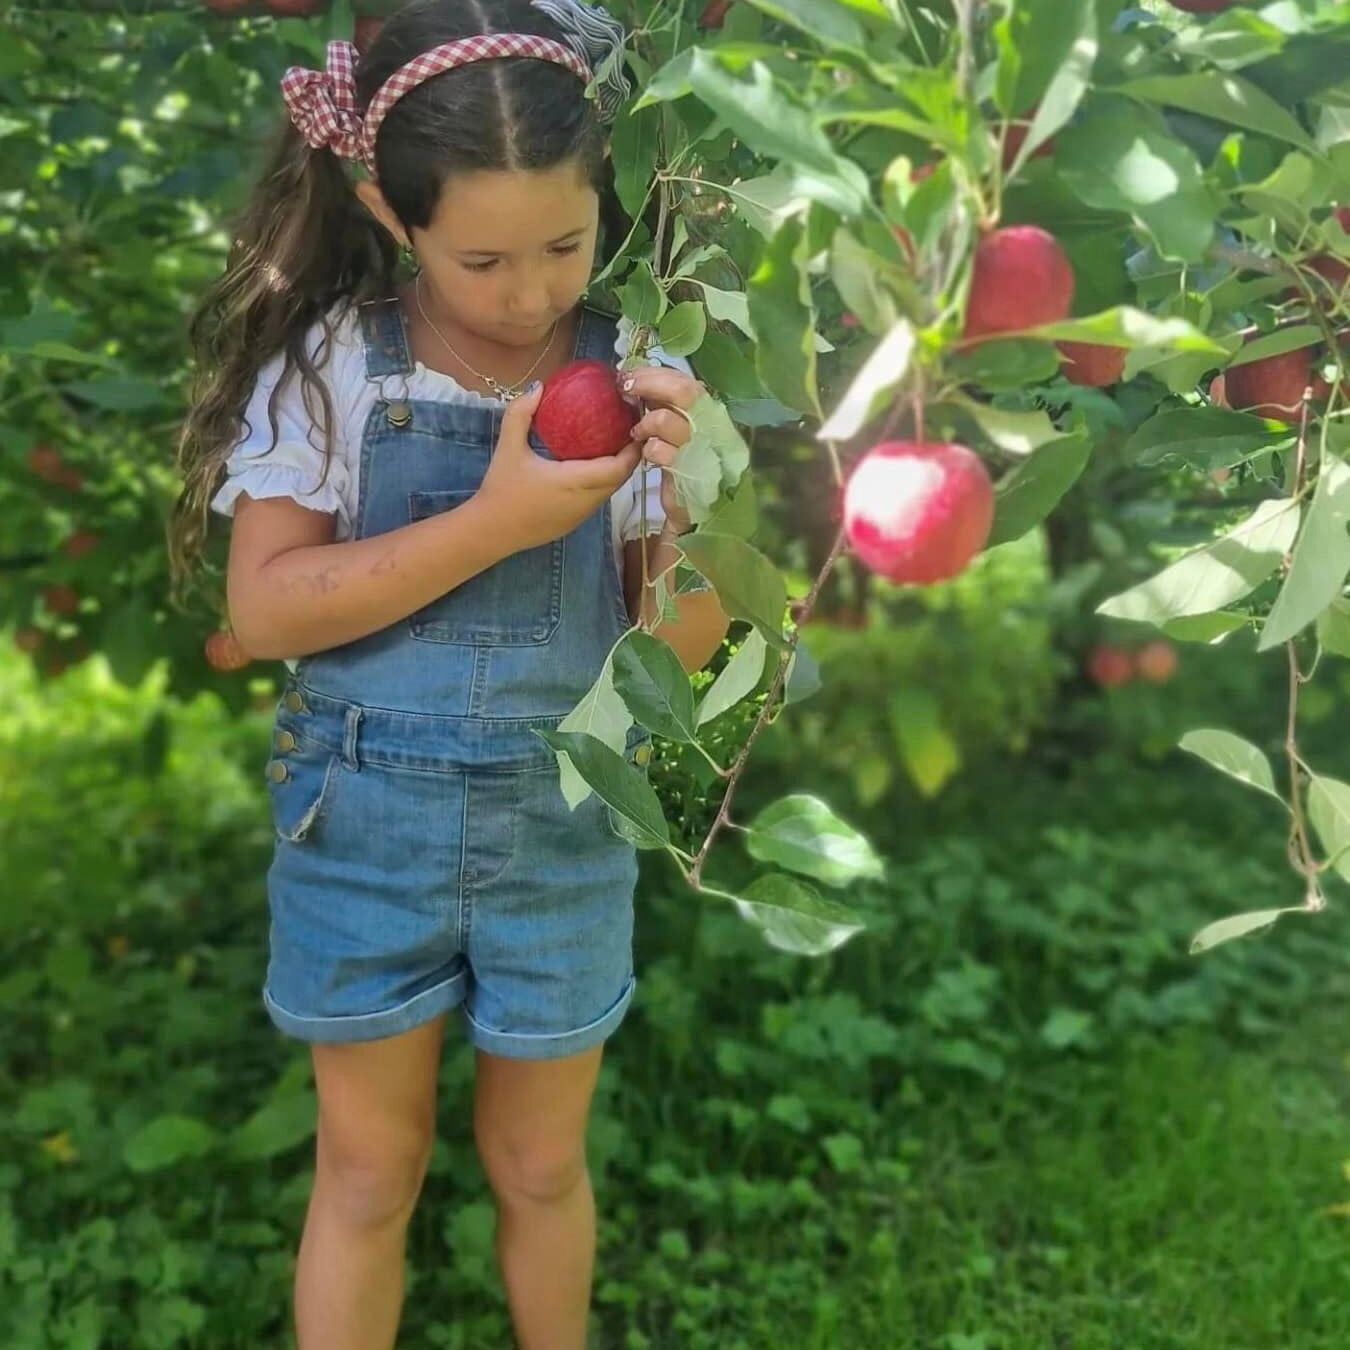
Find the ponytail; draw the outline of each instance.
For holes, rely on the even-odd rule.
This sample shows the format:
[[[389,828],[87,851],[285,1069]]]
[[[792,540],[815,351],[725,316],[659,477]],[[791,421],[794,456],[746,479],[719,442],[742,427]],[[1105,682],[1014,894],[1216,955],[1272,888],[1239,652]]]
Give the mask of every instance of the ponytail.
[[[341,302],[355,303],[393,293],[396,253],[393,241],[359,203],[340,162],[330,150],[312,150],[288,122],[282,128],[242,217],[223,275],[208,289],[190,320],[189,337],[196,367],[190,409],[179,438],[176,458],[184,483],[167,528],[172,602],[182,605],[191,573],[204,556],[209,523],[209,505],[239,434],[245,409],[262,366],[284,351],[284,369],[267,408],[274,444],[278,433],[275,402],[298,369],[305,407],[324,436],[323,484],[329,472],[333,443],[333,412],[330,394],[318,373],[331,342],[330,311]],[[313,354],[308,334],[317,323],[323,339]]]

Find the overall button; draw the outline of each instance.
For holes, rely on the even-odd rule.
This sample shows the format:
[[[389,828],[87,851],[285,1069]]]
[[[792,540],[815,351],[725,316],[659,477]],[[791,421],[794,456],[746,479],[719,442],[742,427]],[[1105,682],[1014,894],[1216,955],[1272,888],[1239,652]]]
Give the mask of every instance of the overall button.
[[[274,782],[279,783],[285,781],[288,776],[288,770],[286,765],[279,761],[274,760],[269,763],[267,771],[268,777]]]
[[[285,754],[295,749],[297,742],[295,736],[288,730],[283,729],[278,732],[276,738],[276,748],[279,753]]]
[[[305,707],[303,699],[299,692],[295,690],[290,690],[285,694],[283,702],[287,709],[293,712],[298,712],[303,711]]]
[[[651,756],[652,750],[650,743],[644,742],[636,747],[633,754],[634,763],[640,767],[646,765],[649,761]]]

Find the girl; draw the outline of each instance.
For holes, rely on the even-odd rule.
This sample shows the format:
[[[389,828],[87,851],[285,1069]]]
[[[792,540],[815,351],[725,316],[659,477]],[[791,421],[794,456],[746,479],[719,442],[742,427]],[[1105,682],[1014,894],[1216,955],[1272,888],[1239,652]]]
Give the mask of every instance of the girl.
[[[584,1133],[603,1046],[632,999],[632,903],[637,860],[595,797],[568,811],[554,754],[533,732],[554,728],[592,684],[617,637],[657,607],[639,585],[642,458],[663,468],[648,502],[650,574],[675,563],[674,539],[688,524],[667,469],[689,432],[683,409],[703,392],[686,367],[635,370],[631,394],[648,408],[619,456],[590,462],[554,462],[530,429],[540,380],[577,357],[615,361],[625,347],[614,320],[581,303],[595,259],[602,194],[611,198],[603,124],[622,102],[627,82],[601,79],[594,102],[583,96],[595,70],[617,68],[618,24],[572,0],[425,0],[390,19],[366,54],[330,43],[326,73],[289,70],[282,85],[290,122],[253,198],[229,265],[193,324],[202,383],[179,450],[185,477],[172,546],[178,574],[199,557],[209,507],[233,518],[226,588],[232,623],[245,649],[288,663],[267,774],[277,841],[267,880],[271,924],[264,1006],[280,1031],[310,1043],[319,1102],[315,1181],[298,1256],[294,1311],[300,1350],[384,1350],[393,1345],[402,1301],[405,1234],[432,1146],[438,1061],[446,1013],[458,1007],[475,1050],[474,1137],[497,1203],[500,1269],[521,1350],[582,1350],[596,1235]],[[695,670],[717,649],[729,623],[713,593],[681,595],[677,619],[657,630]],[[629,760],[646,763],[645,733],[628,736]],[[413,275],[395,280],[401,250]]]

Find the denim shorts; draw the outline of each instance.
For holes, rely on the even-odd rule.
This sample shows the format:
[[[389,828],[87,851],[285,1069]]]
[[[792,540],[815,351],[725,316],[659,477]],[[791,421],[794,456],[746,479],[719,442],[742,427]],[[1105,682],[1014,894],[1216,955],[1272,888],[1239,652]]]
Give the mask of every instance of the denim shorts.
[[[399,1034],[459,1006],[471,1044],[495,1055],[538,1060],[577,1053],[602,1043],[619,1025],[633,996],[633,896],[637,873],[636,851],[614,830],[608,807],[592,795],[572,812],[561,793],[556,757],[533,729],[553,729],[560,718],[500,719],[446,717],[372,707],[328,697],[292,677],[279,702],[266,774],[277,841],[267,877],[271,948],[262,1001],[281,1032],[308,1042],[362,1041]],[[630,763],[645,763],[648,734],[635,727],[627,742]]]

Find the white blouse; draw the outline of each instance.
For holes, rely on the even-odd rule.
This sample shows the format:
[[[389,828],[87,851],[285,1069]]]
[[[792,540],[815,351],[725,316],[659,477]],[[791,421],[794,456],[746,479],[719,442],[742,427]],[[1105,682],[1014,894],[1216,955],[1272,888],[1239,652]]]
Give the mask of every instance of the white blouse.
[[[245,412],[246,430],[226,462],[227,478],[210,503],[212,510],[229,517],[241,492],[255,499],[288,496],[309,509],[336,513],[335,543],[351,538],[359,506],[361,432],[378,393],[378,383],[366,379],[364,350],[354,309],[334,319],[332,346],[320,373],[327,383],[335,415],[332,460],[323,486],[323,439],[304,410],[299,376],[292,378],[277,404],[277,441],[273,447],[267,404],[283,369],[283,355],[275,357],[262,368]],[[617,564],[622,572],[623,542],[638,539],[641,528],[641,501],[645,477],[648,533],[659,531],[665,517],[660,500],[660,471],[642,464],[611,498],[612,537]],[[449,376],[417,362],[408,379],[408,397],[474,406],[503,407],[501,400],[467,389]],[[674,367],[692,375],[688,361],[650,347],[647,363]],[[621,318],[614,352],[622,360],[631,336],[630,322]],[[316,354],[323,334],[318,324],[310,333],[310,354]]]

